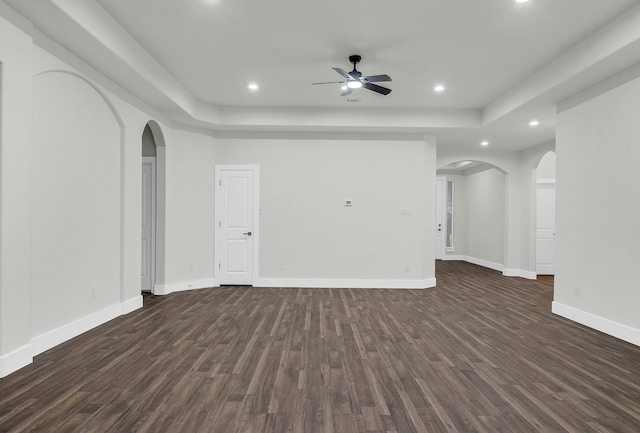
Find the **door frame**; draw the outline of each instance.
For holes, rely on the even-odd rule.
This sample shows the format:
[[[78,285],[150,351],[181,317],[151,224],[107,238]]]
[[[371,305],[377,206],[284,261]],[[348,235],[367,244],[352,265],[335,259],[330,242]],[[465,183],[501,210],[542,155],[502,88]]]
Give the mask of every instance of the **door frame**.
[[[259,217],[261,210],[259,206],[260,200],[260,165],[215,165],[215,195],[214,200],[215,206],[215,210],[214,214],[215,222],[214,272],[216,273],[216,278],[218,285],[220,285],[219,274],[221,254],[222,249],[221,242],[221,215],[222,210],[221,197],[221,180],[223,171],[253,171],[253,225],[254,229],[251,237],[253,242],[251,278],[252,282],[250,285],[254,285],[257,278],[257,272],[259,269],[259,240],[260,230]]]
[[[555,275],[555,233],[556,229],[555,224],[555,212],[556,204],[555,200],[556,194],[556,179],[536,179],[535,200],[535,209],[534,240],[535,252],[534,256],[535,268],[536,275]],[[540,203],[538,199],[538,195],[541,190],[552,191],[554,195],[553,214],[554,219],[553,234],[553,243],[554,259],[551,264],[541,265],[538,261],[538,224],[539,226],[538,214]],[[541,270],[541,266],[547,266],[546,270]]]
[[[157,157],[142,157],[142,165],[147,164],[151,166],[151,189],[149,192],[151,195],[151,238],[149,244],[149,249],[150,251],[148,259],[150,262],[150,286],[148,290],[142,289],[144,291],[153,293],[156,281],[156,225],[157,203],[156,199],[157,183],[157,170],[156,166],[157,162]],[[141,202],[144,203],[145,197],[140,197],[142,198]]]
[[[435,223],[438,224],[438,215],[440,218],[441,223],[440,232],[440,249],[436,248],[438,241],[437,242],[438,233],[435,234],[435,240],[434,251],[436,260],[443,260],[446,255],[446,232],[447,234],[446,225],[447,224],[446,217],[446,208],[447,186],[447,180],[446,176],[436,176],[435,183],[436,190],[435,193]],[[442,188],[438,188],[439,183],[441,183]],[[437,195],[440,190],[440,197]],[[433,230],[437,230],[436,226]]]

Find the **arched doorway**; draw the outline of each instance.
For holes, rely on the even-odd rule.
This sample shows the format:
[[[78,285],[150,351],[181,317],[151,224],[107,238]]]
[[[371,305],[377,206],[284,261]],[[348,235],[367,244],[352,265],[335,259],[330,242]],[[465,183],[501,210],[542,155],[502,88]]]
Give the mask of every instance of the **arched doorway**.
[[[556,171],[556,157],[555,152],[549,151],[543,156],[538,164],[536,171],[536,231],[535,240],[536,274],[541,275],[555,275],[555,203]]]
[[[156,192],[157,188],[156,163],[157,154],[155,138],[148,123],[144,129],[142,136],[142,177],[141,184],[142,188],[141,195],[142,200],[141,213],[141,290],[144,292],[152,292],[155,284],[156,244]]]
[[[476,160],[459,160],[440,167],[436,172],[437,179],[443,185],[440,200],[436,197],[436,213],[441,215],[442,227],[437,226],[436,231],[442,230],[443,234],[441,243],[436,242],[436,249],[445,248],[441,253],[442,260],[463,260],[493,269],[502,271],[505,263],[506,211],[506,171],[492,164]],[[436,187],[436,196],[438,195],[438,181]]]

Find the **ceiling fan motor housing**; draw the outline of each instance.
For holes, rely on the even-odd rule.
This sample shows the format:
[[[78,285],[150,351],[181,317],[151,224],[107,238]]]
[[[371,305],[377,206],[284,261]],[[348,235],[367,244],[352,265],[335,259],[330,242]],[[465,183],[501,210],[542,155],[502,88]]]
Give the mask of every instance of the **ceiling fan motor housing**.
[[[356,69],[356,65],[361,61],[361,55],[352,55],[348,57],[353,66],[353,70],[349,72],[337,67],[331,68],[347,80],[338,83],[347,85],[342,90],[341,97],[350,94],[352,89],[355,89],[363,87],[367,89],[383,95],[388,95],[392,90],[373,83],[380,82],[391,81],[391,77],[385,74],[379,75],[371,75],[363,76],[361,72]],[[315,84],[331,84],[328,82],[324,82],[322,83],[312,83]]]

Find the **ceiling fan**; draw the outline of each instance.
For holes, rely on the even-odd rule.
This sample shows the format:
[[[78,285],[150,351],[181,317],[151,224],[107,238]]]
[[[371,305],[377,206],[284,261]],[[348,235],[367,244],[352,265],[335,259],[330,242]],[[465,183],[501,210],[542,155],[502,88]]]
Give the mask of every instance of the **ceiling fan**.
[[[321,84],[329,84],[336,83],[345,84],[342,89],[341,96],[349,95],[353,89],[364,87],[365,88],[384,95],[388,95],[391,91],[391,89],[374,84],[376,82],[380,82],[393,81],[387,74],[379,75],[362,76],[362,73],[356,69],[356,65],[361,61],[361,55],[350,55],[349,60],[353,65],[353,69],[351,72],[347,72],[343,69],[334,67],[332,68],[346,79],[345,81],[311,83],[314,85]]]

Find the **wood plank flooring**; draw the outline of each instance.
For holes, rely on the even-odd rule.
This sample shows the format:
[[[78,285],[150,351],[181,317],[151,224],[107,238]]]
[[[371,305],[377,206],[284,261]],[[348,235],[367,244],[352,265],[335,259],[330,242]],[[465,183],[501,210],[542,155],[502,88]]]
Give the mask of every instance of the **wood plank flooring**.
[[[36,357],[33,364],[0,380],[0,432],[292,432],[380,433],[453,432],[616,432],[640,432],[640,348],[551,315],[552,283],[504,277],[497,272],[462,262],[437,262],[437,288],[422,290],[304,289],[228,287],[171,294],[165,297],[145,296],[144,308],[104,325]]]

